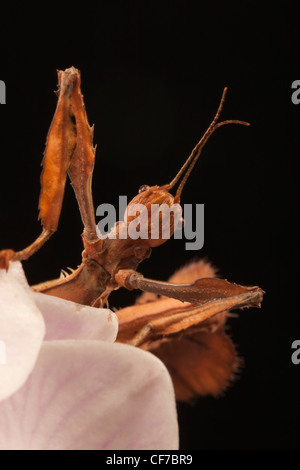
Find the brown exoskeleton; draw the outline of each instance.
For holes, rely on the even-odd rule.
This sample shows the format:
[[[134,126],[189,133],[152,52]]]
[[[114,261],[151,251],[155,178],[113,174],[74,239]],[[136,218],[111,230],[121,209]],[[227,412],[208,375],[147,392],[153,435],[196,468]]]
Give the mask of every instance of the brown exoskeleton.
[[[140,289],[144,292],[135,305],[118,311],[119,329],[117,341],[124,342],[152,351],[165,362],[173,378],[177,399],[188,400],[196,395],[217,394],[225,386],[237,367],[236,351],[229,338],[224,332],[224,326],[230,309],[254,306],[259,307],[264,292],[258,287],[247,287],[214,278],[215,273],[210,265],[201,261],[180,270],[167,283],[144,278],[136,270],[141,261],[150,256],[152,248],[166,242],[162,235],[155,239],[151,238],[150,210],[153,204],[166,204],[170,207],[179,203],[182,189],[206,142],[218,127],[232,123],[249,125],[241,121],[218,121],[226,93],[225,88],[215,118],[174,179],[168,184],[161,186],[143,186],[137,196],[129,203],[127,211],[132,204],[139,203],[146,206],[149,216],[147,224],[148,238],[141,239],[122,238],[118,236],[121,229],[128,234],[128,227],[132,217],[127,217],[124,222],[118,222],[114,228],[116,238],[99,238],[97,234],[91,188],[95,154],[93,143],[93,129],[89,126],[80,87],[80,72],[73,67],[58,73],[59,84],[57,108],[48,134],[44,156],[39,205],[39,215],[43,228],[41,235],[29,246],[21,251],[5,250],[0,251],[0,268],[7,269],[10,261],[26,260],[42,246],[57,229],[67,175],[70,179],[78,202],[84,229],[82,236],[84,249],[80,266],[69,275],[33,286],[34,291],[59,297],[85,305],[101,306],[105,305],[111,292],[121,287],[129,289]],[[174,197],[169,192],[178,182],[178,188]],[[171,218],[171,235],[174,229]]]

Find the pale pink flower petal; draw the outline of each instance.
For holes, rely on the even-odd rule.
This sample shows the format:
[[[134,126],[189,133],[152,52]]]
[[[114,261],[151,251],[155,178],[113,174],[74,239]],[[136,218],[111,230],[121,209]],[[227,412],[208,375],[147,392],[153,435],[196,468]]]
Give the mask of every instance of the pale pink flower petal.
[[[124,344],[96,341],[70,340],[45,342],[34,370],[24,386],[10,398],[0,403],[0,449],[59,449],[85,449],[133,450],[148,449],[178,449],[178,428],[174,392],[170,377],[164,365],[152,354]]]
[[[34,299],[44,318],[46,325],[46,333],[45,340],[84,339],[97,339],[111,342],[115,341],[118,330],[118,320],[116,315],[108,309],[95,308],[81,305],[70,301],[39,293],[34,293]]]
[[[21,387],[34,367],[42,342],[45,332],[45,325],[41,314],[35,303],[30,289],[28,285],[20,261],[11,263],[8,271],[0,269],[0,400],[4,399]]]

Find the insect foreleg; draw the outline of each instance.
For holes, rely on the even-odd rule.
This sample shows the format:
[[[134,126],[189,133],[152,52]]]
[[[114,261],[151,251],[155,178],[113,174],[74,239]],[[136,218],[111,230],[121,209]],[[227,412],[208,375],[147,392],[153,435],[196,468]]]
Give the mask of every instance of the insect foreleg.
[[[117,272],[115,276],[115,281],[120,285],[130,290],[135,289],[139,289],[143,291],[165,296],[184,301],[196,303],[201,303],[212,300],[242,295],[242,300],[252,306],[259,306],[263,296],[263,292],[260,288],[255,286],[251,287],[243,286],[233,283],[228,282],[227,280],[214,278],[205,278],[199,279],[190,284],[176,284],[144,278],[142,274],[130,269],[126,270],[124,269]]]

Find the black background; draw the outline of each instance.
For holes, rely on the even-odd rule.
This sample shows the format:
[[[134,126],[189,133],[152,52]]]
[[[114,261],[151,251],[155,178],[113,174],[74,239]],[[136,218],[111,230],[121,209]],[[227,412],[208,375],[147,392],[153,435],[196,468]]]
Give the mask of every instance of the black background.
[[[246,365],[236,383],[221,398],[201,398],[194,406],[178,404],[181,449],[299,449],[299,367],[291,363],[291,343],[300,337],[300,326],[297,302],[297,264],[298,246],[296,234],[298,176],[294,164],[298,156],[298,124],[300,120],[300,108],[291,103],[291,83],[299,78],[299,36],[296,11],[278,6],[263,11],[260,2],[218,2],[206,3],[174,0],[155,2],[110,0],[94,3],[70,4],[64,11],[61,4],[28,5],[16,2],[2,12],[0,38],[0,79],[5,81],[7,89],[7,104],[0,107],[0,247],[20,249],[29,244],[40,231],[37,213],[40,167],[46,136],[56,104],[56,69],[64,69],[73,65],[81,70],[83,90],[89,121],[95,124],[94,142],[98,144],[93,186],[95,207],[104,202],[117,204],[119,195],[135,196],[141,184],[164,184],[170,181],[209,124],[217,108],[224,85],[229,88],[222,118],[248,120],[252,127],[227,126],[219,130],[208,143],[183,193],[182,203],[205,203],[205,245],[199,252],[185,251],[184,241],[172,240],[153,251],[151,258],[139,267],[145,276],[164,280],[187,261],[205,256],[219,268],[220,275],[241,284],[258,285],[267,291],[261,309],[246,310],[230,321],[232,336]],[[68,182],[58,231],[41,251],[23,265],[31,284],[58,277],[61,268],[74,267],[80,263],[82,248],[80,235],[82,227],[74,195]],[[120,290],[111,296],[110,306],[121,307],[133,302],[136,294]]]

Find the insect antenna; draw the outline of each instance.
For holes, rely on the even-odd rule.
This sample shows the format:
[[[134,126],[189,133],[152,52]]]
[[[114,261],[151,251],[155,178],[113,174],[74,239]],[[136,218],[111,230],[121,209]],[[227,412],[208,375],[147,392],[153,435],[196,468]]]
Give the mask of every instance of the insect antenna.
[[[208,128],[200,140],[194,148],[192,152],[183,165],[173,180],[168,184],[160,188],[168,191],[174,187],[179,181],[182,176],[182,179],[178,187],[175,198],[175,201],[178,202],[180,198],[183,188],[197,161],[201,153],[204,146],[210,137],[214,132],[218,128],[224,125],[231,124],[238,124],[247,126],[251,126],[248,122],[237,120],[228,120],[217,123],[220,116],[226,96],[227,90],[226,86],[223,91],[220,103],[217,111],[213,120]]]

